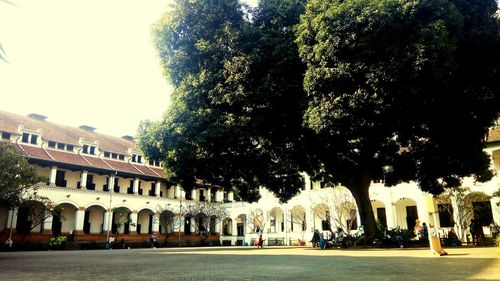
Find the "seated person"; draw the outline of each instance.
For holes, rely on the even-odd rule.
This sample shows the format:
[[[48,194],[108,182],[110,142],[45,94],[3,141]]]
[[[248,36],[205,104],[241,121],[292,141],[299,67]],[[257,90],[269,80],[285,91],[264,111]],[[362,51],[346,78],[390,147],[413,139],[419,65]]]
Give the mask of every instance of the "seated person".
[[[401,230],[400,230],[399,226],[394,229],[395,235],[395,239],[401,249],[402,248],[404,247],[404,243],[402,242],[404,242],[403,238],[401,234]]]
[[[342,228],[338,227],[336,232],[335,235],[335,243],[342,243],[343,246],[345,243],[345,234]]]

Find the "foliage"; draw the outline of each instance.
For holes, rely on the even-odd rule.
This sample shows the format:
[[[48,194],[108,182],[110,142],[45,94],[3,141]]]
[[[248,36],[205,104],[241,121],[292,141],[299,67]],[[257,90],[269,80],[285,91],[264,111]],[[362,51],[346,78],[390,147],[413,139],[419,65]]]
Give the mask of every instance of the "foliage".
[[[500,199],[500,188],[492,194],[492,197],[496,197]],[[495,204],[498,206],[500,206],[500,201],[499,201]]]
[[[491,179],[488,156],[483,152],[487,130],[499,113],[499,28],[493,14],[497,10],[495,1],[435,0],[399,1],[395,0],[310,0],[304,9],[305,1],[287,0],[263,0],[255,10],[244,9],[237,0],[219,1],[178,1],[156,26],[156,43],[166,75],[175,88],[170,106],[160,122],[144,121],[140,127],[139,144],[149,158],[164,161],[168,179],[190,191],[198,179],[227,188],[235,188],[244,200],[253,201],[259,199],[258,188],[264,186],[286,202],[304,186],[299,171],[333,185],[341,184],[350,190],[356,202],[365,234],[370,236],[377,232],[368,192],[371,180],[383,178],[389,186],[415,180],[422,190],[438,194],[446,188],[459,187],[461,177],[474,176],[479,182]]]
[[[292,225],[298,226],[302,234],[302,238],[304,238],[305,231],[307,230],[307,225],[306,214],[304,208],[300,206],[294,206],[290,211],[290,221]],[[293,230],[296,231],[296,229]]]
[[[120,233],[120,231],[124,230],[125,225],[129,224],[130,225],[134,225],[130,217],[130,213],[131,213],[129,209],[125,207],[116,207],[118,208],[113,208],[114,221],[113,222],[116,226],[116,234],[115,239],[117,240]]]
[[[324,189],[325,192],[319,196],[315,196],[315,202],[316,204],[312,210],[315,216],[333,225],[332,229],[341,228],[349,235],[353,226],[357,218],[356,206],[355,201],[349,190],[341,186],[337,186],[333,188]]]
[[[314,156],[322,166],[315,172],[328,182],[341,184],[350,190],[355,198],[366,232],[370,235],[376,231],[374,216],[368,195],[371,180],[383,178],[389,186],[414,179],[423,191],[440,194],[445,187],[459,187],[461,177],[473,175],[479,181],[489,180],[492,176],[488,156],[483,149],[488,128],[499,113],[498,72],[500,63],[498,26],[492,16],[496,9],[495,1],[455,1],[437,0],[404,2],[395,0],[354,0],[338,1],[310,0],[297,32],[300,56],[307,65],[304,83],[309,99],[305,117],[305,125],[314,130],[320,143]],[[470,132],[463,138],[463,131]]]
[[[63,220],[66,219],[60,215],[64,208],[58,207],[53,207],[52,201],[45,197],[40,196],[35,193],[25,195],[27,196],[23,197],[21,203],[18,208],[18,217],[24,218],[18,223],[17,228],[18,232],[22,233],[27,234],[37,227],[42,225],[48,218],[56,216]]]
[[[263,233],[264,229],[265,229],[266,223],[263,211],[259,208],[252,208],[254,209],[250,209],[246,218],[247,224],[249,228],[250,228],[252,233]]]
[[[471,192],[470,187],[459,187],[457,188],[447,188],[443,193],[436,197],[437,204],[443,204],[444,210],[454,217],[458,237],[460,237],[462,241],[465,241],[466,230],[469,225],[471,220],[474,216],[474,211],[473,202],[490,200],[484,193],[476,192]]]
[[[192,217],[194,221],[193,225],[195,232],[199,233],[202,239],[202,243],[207,239],[210,234],[216,232],[212,227],[218,224],[225,218],[229,215],[226,208],[222,203],[216,202],[201,201],[193,204],[187,205],[184,211],[183,210],[184,215]]]
[[[6,142],[0,142],[0,205],[9,208],[14,208],[18,206],[22,203],[22,198],[36,191],[34,185],[44,179],[37,176],[33,167],[29,164],[27,159],[24,154],[15,148],[13,144]]]
[[[165,229],[166,239],[168,239],[168,236],[173,233],[176,228],[179,232],[183,224],[183,215],[178,212],[176,213],[173,208],[170,207],[170,203],[164,206],[158,205],[155,214],[154,219],[158,220],[159,224]]]
[[[303,184],[298,165],[306,162],[295,160],[304,157],[299,139],[303,138],[302,119],[303,106],[299,101],[304,97],[301,80],[305,67],[299,60],[293,38],[293,26],[298,22],[304,1],[287,0],[283,1],[261,1],[261,5],[251,13],[251,22],[247,17],[247,10],[237,0],[219,1],[178,1],[156,26],[157,45],[167,78],[175,87],[170,106],[160,122],[143,121],[139,130],[139,144],[149,158],[162,160],[167,168],[167,176],[170,181],[180,184],[185,190],[193,189],[197,178],[212,184],[234,189],[246,201],[256,201],[259,197],[258,187],[263,186],[275,192],[283,201],[292,198]]]

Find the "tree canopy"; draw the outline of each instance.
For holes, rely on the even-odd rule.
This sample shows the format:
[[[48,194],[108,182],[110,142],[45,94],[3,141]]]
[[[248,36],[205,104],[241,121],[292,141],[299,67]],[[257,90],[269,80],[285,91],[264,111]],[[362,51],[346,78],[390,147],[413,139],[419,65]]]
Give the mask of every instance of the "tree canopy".
[[[7,208],[14,208],[20,206],[24,197],[31,191],[34,185],[40,181],[40,179],[36,174],[34,168],[29,164],[27,159],[23,153],[15,149],[15,147],[10,143],[4,142],[0,142],[0,206],[3,206]]]
[[[415,180],[422,190],[438,194],[446,187],[459,187],[461,177],[474,175],[478,181],[490,180],[489,159],[483,150],[487,130],[499,113],[499,26],[495,18],[496,4],[494,0],[426,0],[408,1],[386,0],[262,0],[257,8],[251,9],[234,0],[222,1],[179,1],[156,26],[156,43],[168,79],[175,87],[171,104],[161,121],[141,123],[139,142],[147,156],[164,161],[168,179],[190,190],[198,178],[212,184],[235,188],[242,198],[249,201],[258,199],[258,187],[263,186],[273,191],[281,200],[286,201],[298,192],[304,184],[299,172],[305,172],[328,183],[344,185],[354,195],[367,236],[376,233],[376,226],[367,190],[373,179],[383,179],[389,185]]]

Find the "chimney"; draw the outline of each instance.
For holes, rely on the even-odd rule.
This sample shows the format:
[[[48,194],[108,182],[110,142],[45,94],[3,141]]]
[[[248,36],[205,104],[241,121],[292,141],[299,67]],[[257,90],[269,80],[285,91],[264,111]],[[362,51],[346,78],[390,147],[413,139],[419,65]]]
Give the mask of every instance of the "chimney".
[[[79,128],[89,132],[93,132],[97,129],[96,128],[86,125],[83,125],[79,126]]]
[[[130,141],[135,141],[135,138],[132,136],[129,135],[125,135],[121,137],[124,139]]]
[[[28,117],[29,117],[33,119],[41,121],[46,121],[44,120],[48,118],[47,117],[39,114],[34,113],[30,113],[29,115],[28,113]]]

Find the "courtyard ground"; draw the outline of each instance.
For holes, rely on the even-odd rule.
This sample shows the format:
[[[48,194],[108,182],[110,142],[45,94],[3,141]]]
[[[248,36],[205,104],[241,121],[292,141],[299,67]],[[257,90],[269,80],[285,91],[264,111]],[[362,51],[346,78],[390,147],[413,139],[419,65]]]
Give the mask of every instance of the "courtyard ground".
[[[0,252],[0,280],[177,280],[406,280],[500,280],[500,261],[498,249],[490,247],[470,248],[454,248],[446,249],[450,255],[441,257],[432,256],[429,249],[420,248],[404,249],[335,249],[319,250],[308,248],[279,247],[259,249],[248,247],[212,247],[208,248],[175,248],[71,251],[17,252]]]

